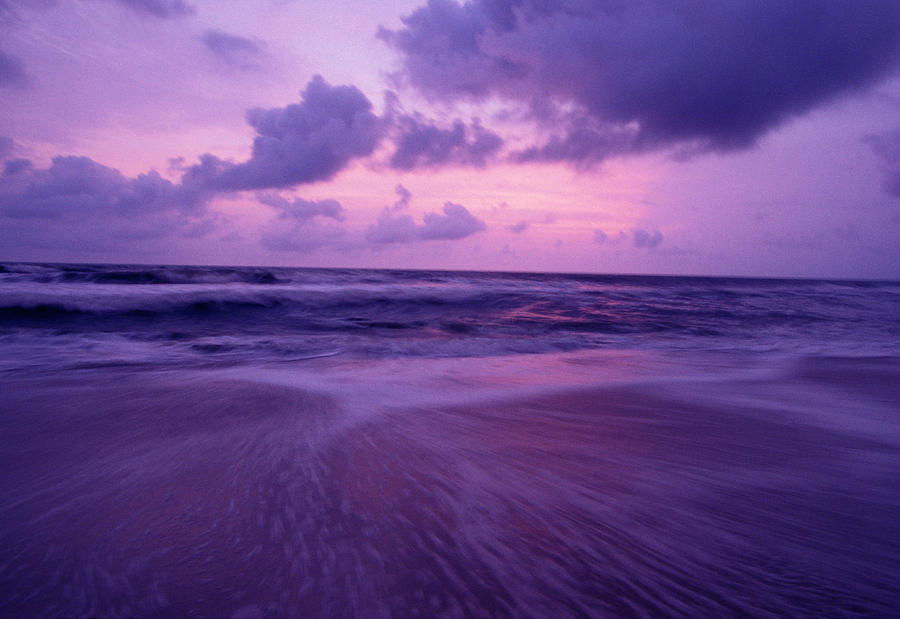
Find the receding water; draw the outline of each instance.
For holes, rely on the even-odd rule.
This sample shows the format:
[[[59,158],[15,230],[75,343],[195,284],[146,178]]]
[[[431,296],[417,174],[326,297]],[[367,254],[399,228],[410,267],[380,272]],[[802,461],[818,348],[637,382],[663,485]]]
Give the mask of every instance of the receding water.
[[[0,284],[0,616],[301,616],[891,616],[900,604],[900,285],[887,283],[446,273],[7,264]]]

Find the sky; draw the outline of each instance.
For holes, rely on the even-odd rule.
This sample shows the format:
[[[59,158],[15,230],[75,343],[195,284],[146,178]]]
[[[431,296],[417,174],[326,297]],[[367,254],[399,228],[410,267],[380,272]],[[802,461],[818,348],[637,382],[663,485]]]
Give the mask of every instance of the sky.
[[[900,279],[900,1],[887,0],[362,0],[0,0],[0,261],[27,261],[307,266],[888,279]]]

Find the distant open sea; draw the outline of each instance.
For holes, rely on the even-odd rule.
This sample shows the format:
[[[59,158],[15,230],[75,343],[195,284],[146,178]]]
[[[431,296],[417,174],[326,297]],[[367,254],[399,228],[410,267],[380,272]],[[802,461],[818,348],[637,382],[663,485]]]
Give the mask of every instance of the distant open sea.
[[[0,616],[446,617],[769,616],[897,616],[900,597],[900,282],[278,268],[1,263],[0,273]]]

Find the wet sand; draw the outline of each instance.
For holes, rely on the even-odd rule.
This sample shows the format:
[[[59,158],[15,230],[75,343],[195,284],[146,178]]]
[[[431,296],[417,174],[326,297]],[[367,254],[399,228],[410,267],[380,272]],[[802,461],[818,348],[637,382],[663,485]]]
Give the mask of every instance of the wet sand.
[[[894,359],[799,359],[783,372],[681,382],[643,380],[548,387],[527,397],[475,395],[485,376],[472,367],[469,384],[459,376],[434,397],[435,405],[351,397],[339,388],[309,389],[191,372],[77,371],[61,377],[4,375],[0,403],[0,615],[7,616],[699,616],[885,616],[898,608],[900,564],[900,438],[896,395],[900,372]]]

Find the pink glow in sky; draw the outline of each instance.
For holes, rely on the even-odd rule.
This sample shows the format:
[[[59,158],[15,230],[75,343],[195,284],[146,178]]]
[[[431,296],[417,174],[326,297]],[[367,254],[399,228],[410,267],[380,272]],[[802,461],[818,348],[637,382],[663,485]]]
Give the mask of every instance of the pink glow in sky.
[[[894,0],[837,1],[609,2],[513,0],[439,0],[298,2],[289,0],[0,0],[0,260],[183,263],[873,278],[900,278],[900,5]]]

